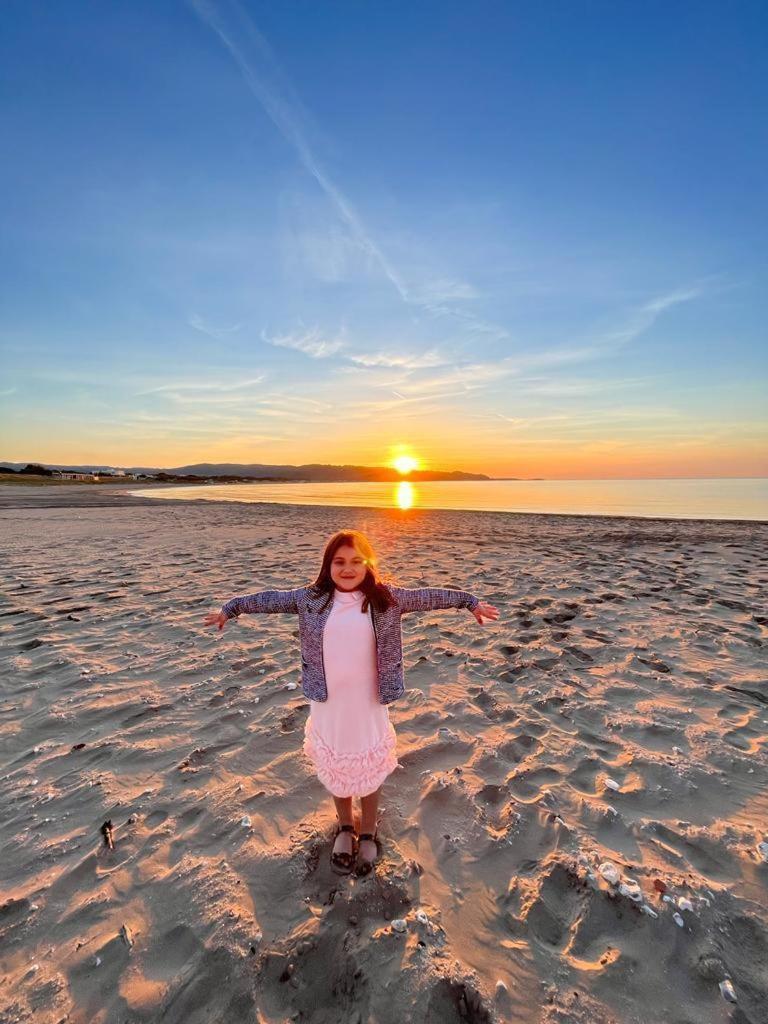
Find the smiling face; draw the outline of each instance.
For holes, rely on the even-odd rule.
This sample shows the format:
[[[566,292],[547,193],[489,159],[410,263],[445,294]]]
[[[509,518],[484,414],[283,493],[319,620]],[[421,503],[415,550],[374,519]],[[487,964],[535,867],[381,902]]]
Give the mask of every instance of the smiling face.
[[[330,563],[330,574],[335,585],[339,590],[348,591],[358,589],[364,580],[367,570],[367,564],[363,556],[353,547],[349,545],[342,545],[336,551]]]

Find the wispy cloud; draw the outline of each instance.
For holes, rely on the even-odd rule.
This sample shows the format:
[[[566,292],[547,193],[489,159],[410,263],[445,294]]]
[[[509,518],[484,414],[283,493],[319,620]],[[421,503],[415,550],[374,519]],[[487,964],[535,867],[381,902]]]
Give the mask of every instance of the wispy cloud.
[[[447,317],[460,326],[466,334],[479,336],[482,342],[500,341],[509,340],[511,336],[510,331],[505,327],[497,323],[485,319],[469,312],[440,304],[436,305],[426,304],[425,311],[434,317]]]
[[[304,332],[281,335],[270,336],[263,330],[261,334],[262,340],[271,345],[277,347],[295,350],[317,359],[327,358],[337,353],[343,348],[344,342],[340,339],[329,339],[317,328],[313,328]]]
[[[509,369],[499,363],[488,362],[445,367],[437,372],[428,373],[433,367],[412,369],[402,366],[383,366],[371,367],[349,366],[339,368],[339,372],[348,380],[354,381],[358,376],[361,385],[368,383],[378,390],[384,390],[392,394],[400,402],[413,402],[460,397],[481,389],[488,384],[508,375]],[[369,375],[373,371],[379,371],[378,378],[371,382]],[[392,376],[391,370],[398,371],[396,376]],[[376,399],[371,395],[370,402],[375,403]]]
[[[690,301],[701,296],[703,288],[697,287],[686,289],[681,289],[665,295],[660,296],[647,302],[641,309],[645,312],[656,315],[678,304]]]
[[[244,11],[232,0],[215,3],[210,0],[189,0],[199,17],[216,33],[236,63],[248,87],[279,131],[295,152],[300,162],[325,194],[358,244],[378,265],[404,301],[408,301],[408,293],[404,282],[369,233],[349,200],[322,167],[310,144],[301,105],[279,67],[267,41]]]
[[[621,347],[633,341],[652,327],[660,315],[677,305],[694,300],[704,294],[703,286],[695,286],[690,288],[680,289],[655,297],[629,311],[623,325],[607,332],[596,339],[595,343],[599,349]]]
[[[515,386],[521,393],[540,396],[563,398],[577,397],[614,391],[620,388],[630,388],[642,386],[648,382],[642,378],[620,378],[607,380],[603,378],[581,378],[561,379],[521,377],[516,379]]]
[[[433,414],[445,418],[453,399],[466,397],[466,392],[462,389],[439,391],[434,393],[406,396],[394,390],[390,391],[394,398],[384,396],[380,398],[372,397],[363,402],[350,402],[345,405],[343,411],[345,420],[357,420],[370,421],[373,416],[386,415],[388,419],[397,418],[407,419],[417,415],[423,418]]]
[[[349,239],[337,237],[331,254],[310,253],[311,259],[321,274],[335,280],[345,265],[349,246],[357,248],[377,266],[405,304],[420,308],[431,315],[450,317],[466,330],[502,339],[509,336],[506,328],[488,322],[470,312],[444,304],[476,298],[477,293],[471,284],[448,278],[438,278],[414,287],[408,284],[400,271],[384,253],[347,196],[324,169],[309,140],[308,120],[301,103],[279,65],[268,42],[245,11],[233,0],[188,0],[200,18],[218,36],[238,67],[247,86],[285,140],[292,148],[301,164],[327,197],[349,234]]]
[[[254,407],[254,397],[242,394],[227,394],[219,392],[209,394],[197,392],[193,393],[170,390],[164,390],[162,394],[164,398],[181,405],[209,405],[214,407],[237,406],[250,409]]]
[[[237,332],[242,329],[242,324],[236,324],[225,327],[215,327],[207,323],[198,314],[194,313],[187,318],[187,324],[194,329],[216,340],[220,340],[229,335]]]
[[[445,356],[441,355],[437,348],[426,352],[406,354],[382,351],[367,353],[348,354],[347,358],[357,365],[365,367],[395,367],[410,370],[446,365],[449,361]]]
[[[231,392],[240,391],[261,383],[265,380],[265,374],[240,381],[232,382],[204,381],[188,381],[174,382],[146,389],[135,393],[138,397],[152,394],[175,393],[191,391],[196,392],[214,392],[221,395]]]
[[[479,298],[480,294],[474,286],[464,281],[449,279],[438,279],[427,282],[415,289],[413,293],[413,300],[426,305],[454,301],[473,300]]]
[[[315,278],[325,284],[336,284],[358,279],[361,274],[380,274],[379,266],[349,232],[345,225],[338,223],[334,216],[333,222],[323,227],[303,224],[292,230],[287,230],[282,238],[283,249],[287,259],[291,260],[297,258],[302,266]],[[296,216],[301,216],[300,212],[294,212]]]

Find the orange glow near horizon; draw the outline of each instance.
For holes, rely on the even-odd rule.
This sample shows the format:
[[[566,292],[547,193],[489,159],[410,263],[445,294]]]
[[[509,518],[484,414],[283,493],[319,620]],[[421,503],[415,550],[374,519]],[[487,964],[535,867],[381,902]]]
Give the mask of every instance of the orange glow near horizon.
[[[419,430],[418,425],[408,426],[408,441],[381,439],[379,425],[370,437],[364,428],[355,427],[353,444],[349,443],[351,428],[301,440],[228,436],[212,441],[193,433],[192,437],[158,436],[152,423],[146,432],[127,432],[121,424],[95,426],[56,431],[42,420],[18,418],[4,433],[4,460],[23,464],[34,462],[65,466],[147,467],[167,470],[202,463],[284,465],[325,464],[390,468],[403,479],[415,469],[442,472],[463,471],[496,477],[566,479],[768,477],[766,429],[746,422],[739,430],[719,423],[708,436],[702,423],[683,421],[675,427],[648,424],[644,431],[634,430],[608,440],[592,435],[535,436],[532,430],[501,434],[496,427],[475,430],[469,437],[465,424],[455,421]]]

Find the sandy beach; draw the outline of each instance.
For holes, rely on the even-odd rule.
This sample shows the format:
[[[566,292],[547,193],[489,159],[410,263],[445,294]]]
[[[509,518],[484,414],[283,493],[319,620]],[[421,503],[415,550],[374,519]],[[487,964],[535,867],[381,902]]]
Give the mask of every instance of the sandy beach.
[[[551,1024],[764,1024],[768,1021],[768,846],[768,744],[768,524],[182,502],[131,498],[126,487],[0,488],[4,557],[0,614],[0,1021],[80,1024],[310,1021],[314,1024],[508,1022]],[[364,530],[378,549],[384,573],[404,586],[459,586],[498,606],[501,620],[481,628],[468,612],[435,612],[403,618],[407,694],[390,706],[401,766],[384,784],[379,832],[384,848],[374,876],[338,878],[328,866],[334,806],[300,751],[308,704],[300,689],[296,620],[289,616],[244,616],[219,634],[201,621],[231,596],[314,580],[325,538],[343,526]],[[114,850],[99,829],[113,823]]]

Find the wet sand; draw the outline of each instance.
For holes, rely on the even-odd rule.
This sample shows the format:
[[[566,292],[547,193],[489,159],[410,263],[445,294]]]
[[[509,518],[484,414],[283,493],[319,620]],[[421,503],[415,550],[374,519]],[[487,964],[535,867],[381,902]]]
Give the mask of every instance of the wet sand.
[[[0,1021],[61,1022],[391,1022],[511,1021],[532,1024],[763,1024],[768,1022],[768,867],[757,845],[768,838],[768,524],[232,504],[130,498],[131,485],[0,489],[5,558],[0,615]],[[300,751],[308,705],[299,688],[297,622],[290,616],[244,616],[220,634],[202,625],[203,616],[236,594],[301,585],[315,577],[326,536],[342,526],[364,529],[378,547],[384,570],[403,586],[452,585],[470,590],[501,609],[500,622],[482,627],[464,610],[408,615],[403,622],[407,694],[390,706],[401,767],[384,783],[379,832],[384,847],[375,877],[339,879],[328,867],[334,806]],[[116,847],[107,849],[99,829],[110,818]],[[726,1001],[718,986],[730,978],[738,1002]]]

